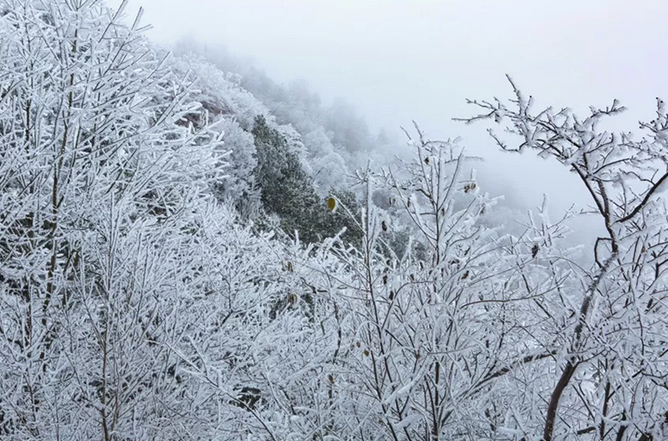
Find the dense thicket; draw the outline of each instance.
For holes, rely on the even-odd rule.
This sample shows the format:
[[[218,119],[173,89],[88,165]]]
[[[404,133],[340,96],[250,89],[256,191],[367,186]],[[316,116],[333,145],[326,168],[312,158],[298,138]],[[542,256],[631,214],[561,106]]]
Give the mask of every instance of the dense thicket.
[[[534,150],[565,165],[592,196],[592,211],[604,221],[606,234],[596,240],[591,268],[575,264],[576,250],[563,248],[564,222],[549,222],[545,207],[527,218],[522,235],[514,236],[492,222],[495,204],[466,171],[467,159],[458,146],[428,139],[416,126],[409,143],[414,159],[387,167],[359,169],[341,189],[317,178],[313,160],[317,153],[365,137],[353,123],[328,135],[315,124],[294,129],[246,90],[238,77],[194,57],[172,58],[151,48],[137,21],[130,27],[96,1],[0,0],[0,425],[1,440],[228,440],[659,440],[668,437],[668,331],[666,315],[667,213],[662,191],[667,180],[668,116],[659,101],[656,120],[641,124],[647,135],[640,139],[598,130],[599,121],[622,111],[618,103],[580,119],[568,111],[539,110],[516,89],[512,102],[471,102],[484,110],[478,118],[509,122],[509,132],[519,135],[518,150]],[[514,140],[494,136],[500,147],[511,150]]]

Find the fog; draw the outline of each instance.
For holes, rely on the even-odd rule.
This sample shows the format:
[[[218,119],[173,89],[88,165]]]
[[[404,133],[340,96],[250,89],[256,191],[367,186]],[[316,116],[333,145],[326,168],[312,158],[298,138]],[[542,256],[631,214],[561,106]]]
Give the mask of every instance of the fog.
[[[375,130],[383,126],[399,136],[398,126],[407,126],[415,119],[431,138],[461,137],[469,152],[488,159],[480,174],[492,193],[504,192],[519,205],[534,206],[540,203],[543,193],[548,192],[558,213],[574,202],[582,206],[588,202],[579,182],[558,165],[526,155],[519,157],[499,152],[486,134],[484,123],[470,126],[451,121],[453,117],[471,116],[476,110],[465,104],[465,98],[508,98],[511,90],[503,75],[510,74],[524,91],[536,98],[537,106],[568,106],[584,114],[590,104],[603,107],[617,97],[630,110],[615,122],[614,129],[637,129],[637,120],[652,118],[655,96],[666,96],[668,59],[666,53],[668,2],[657,0],[636,1],[602,0],[548,2],[523,0],[477,1],[340,0],[332,3],[301,0],[188,1],[130,0],[127,11],[130,16],[142,5],[145,10],[143,21],[154,26],[147,36],[159,43],[168,45],[188,36],[207,44],[227,46],[234,53],[253,58],[276,82],[285,83],[300,77],[328,103],[339,97],[353,104]]]

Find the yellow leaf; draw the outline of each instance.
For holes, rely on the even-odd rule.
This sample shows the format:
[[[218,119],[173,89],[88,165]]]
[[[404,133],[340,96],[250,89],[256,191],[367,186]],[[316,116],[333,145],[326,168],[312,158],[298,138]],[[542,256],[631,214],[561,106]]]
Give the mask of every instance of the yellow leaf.
[[[335,210],[337,206],[337,202],[335,198],[331,197],[327,199],[327,205],[330,211],[334,211]]]

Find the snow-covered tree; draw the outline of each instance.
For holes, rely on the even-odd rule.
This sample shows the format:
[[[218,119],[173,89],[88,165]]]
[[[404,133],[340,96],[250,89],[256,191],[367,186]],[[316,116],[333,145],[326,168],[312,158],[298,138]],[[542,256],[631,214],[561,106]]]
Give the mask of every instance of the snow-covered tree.
[[[119,17],[96,2],[71,2],[6,1],[1,5],[0,40],[3,62],[0,68],[2,153],[0,193],[2,200],[0,286],[2,307],[0,312],[2,383],[0,394],[3,439],[93,438],[116,439],[136,433],[136,422],[161,412],[166,416],[172,403],[159,400],[150,410],[147,397],[165,392],[159,384],[168,358],[159,340],[168,335],[169,295],[177,290],[179,241],[190,227],[187,215],[216,176],[212,152],[217,139],[205,131],[194,133],[180,121],[193,107],[183,102],[189,79],[174,77],[140,35],[138,19],[130,29],[119,24]]]
[[[322,333],[336,338],[336,347],[329,347],[329,358],[323,359],[323,384],[318,389],[323,401],[309,422],[321,421],[312,428],[323,438],[419,440],[450,439],[480,439],[496,431],[489,422],[500,410],[494,407],[498,397],[497,381],[516,368],[546,356],[540,347],[528,354],[522,342],[524,330],[516,325],[517,315],[526,310],[531,297],[513,290],[514,285],[501,283],[501,279],[513,266],[514,256],[502,248],[511,241],[499,237],[497,232],[483,226],[484,213],[494,202],[479,192],[476,182],[462,173],[463,155],[450,143],[427,140],[418,129],[418,139],[412,142],[416,159],[401,166],[403,179],[392,169],[360,173],[359,178],[367,193],[366,204],[358,213],[350,210],[345,201],[337,200],[336,209],[352,217],[363,234],[360,245],[352,246],[335,238],[325,242],[314,259],[302,258],[300,267],[310,267],[309,282],[323,309],[331,312],[319,319]],[[393,217],[373,204],[372,195],[377,187],[389,190],[391,208],[402,212],[414,227],[404,253],[399,256],[387,239],[399,216]]]
[[[511,81],[515,94],[509,105],[501,101],[470,101],[484,112],[466,121],[486,119],[509,123],[507,130],[521,139],[515,148],[507,138],[491,132],[498,145],[505,150],[534,150],[541,156],[555,159],[569,169],[591,196],[591,211],[603,222],[605,234],[598,238],[590,251],[595,263],[591,268],[582,268],[557,256],[548,258],[546,264],[567,271],[568,279],[555,278],[555,290],[544,298],[536,315],[542,316],[547,332],[534,335],[535,342],[554,354],[545,364],[514,378],[509,387],[508,407],[514,412],[506,417],[504,424],[515,429],[516,436],[547,441],[572,439],[627,440],[656,440],[668,437],[667,345],[666,294],[668,214],[663,193],[668,177],[668,119],[664,103],[659,99],[655,120],[639,123],[646,135],[636,140],[631,133],[614,133],[599,128],[603,120],[624,111],[617,101],[602,110],[591,106],[589,115],[581,118],[568,109],[555,110],[551,108],[535,111],[532,98],[523,94]],[[526,274],[527,282],[535,287],[539,281],[535,274]]]

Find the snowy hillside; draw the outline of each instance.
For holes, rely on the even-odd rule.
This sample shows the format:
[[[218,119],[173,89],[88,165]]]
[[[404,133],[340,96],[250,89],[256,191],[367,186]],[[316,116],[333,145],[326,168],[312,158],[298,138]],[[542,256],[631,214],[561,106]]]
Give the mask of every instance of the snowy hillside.
[[[396,142],[370,133],[362,118],[341,102],[326,107],[303,85],[281,86],[222,53],[185,45],[168,55],[143,38],[141,20],[127,26],[120,13],[92,0],[0,0],[0,440],[415,440],[659,440],[668,438],[668,324],[667,315],[668,219],[663,190],[668,180],[668,114],[659,100],[654,120],[641,124],[641,137],[599,130],[599,123],[623,111],[618,102],[580,119],[567,110],[538,109],[511,81],[511,100],[471,101],[472,122],[497,121],[507,132],[491,131],[500,149],[529,151],[563,165],[591,196],[591,211],[606,227],[593,246],[568,246],[565,219],[549,220],[546,207],[521,219],[482,189],[463,150],[455,143],[428,139],[417,124],[407,133],[411,158],[381,161]],[[582,252],[590,256],[591,265],[580,264]]]

